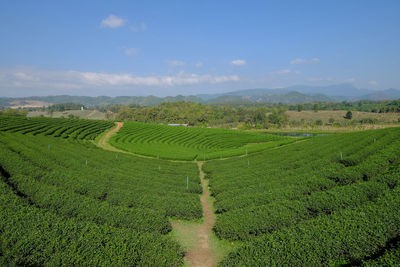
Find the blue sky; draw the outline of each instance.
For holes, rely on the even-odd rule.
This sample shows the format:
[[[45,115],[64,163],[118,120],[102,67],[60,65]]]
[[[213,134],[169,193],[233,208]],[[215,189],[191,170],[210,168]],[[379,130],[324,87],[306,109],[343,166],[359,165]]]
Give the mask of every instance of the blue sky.
[[[56,95],[61,94],[84,95],[165,95],[213,93],[252,88],[276,88],[300,84],[319,85],[350,83],[357,87],[373,89],[400,88],[400,1],[358,1],[354,0],[340,1],[70,1],[14,1],[2,0],[0,6],[0,96]]]

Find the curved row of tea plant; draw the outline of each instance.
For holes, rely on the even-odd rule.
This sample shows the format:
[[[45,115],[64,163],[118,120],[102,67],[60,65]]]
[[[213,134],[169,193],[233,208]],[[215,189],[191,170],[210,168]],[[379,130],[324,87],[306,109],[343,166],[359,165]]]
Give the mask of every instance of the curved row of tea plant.
[[[183,253],[179,245],[165,236],[153,233],[139,233],[129,229],[117,228],[104,224],[82,221],[73,217],[69,218],[61,217],[57,214],[34,206],[27,200],[17,195],[4,181],[4,175],[0,184],[0,227],[1,231],[0,238],[0,265],[5,266],[113,266],[177,266],[182,264]]]
[[[400,191],[399,187],[383,195],[374,202],[369,202],[354,209],[344,209],[327,216],[320,216],[315,218],[281,230],[268,235],[264,235],[249,242],[230,254],[220,265],[225,266],[318,266],[322,265],[331,266],[337,266],[346,264],[353,265],[376,253],[389,242],[400,235]]]
[[[400,266],[400,242],[398,241],[397,241],[387,250],[384,253],[384,254],[378,257],[373,259],[369,259],[362,262],[362,266],[366,266],[370,267],[374,266],[378,267],[383,266]]]
[[[65,138],[68,138],[80,140],[93,140],[100,134],[114,125],[111,121],[100,121],[81,119],[50,118],[29,118],[18,116],[0,116],[0,131],[34,135],[42,135]]]
[[[229,157],[264,150],[273,147],[294,142],[293,138],[267,134],[224,129],[216,129],[165,125],[135,122],[126,122],[116,135],[112,137],[110,141],[115,147],[135,153],[144,155],[168,159],[191,160],[197,159],[202,160],[213,159],[223,157]]]
[[[3,261],[10,265],[141,265],[152,266],[157,265],[174,266],[182,264],[183,253],[178,245],[165,235],[172,229],[167,217],[186,219],[201,218],[202,212],[198,195],[201,189],[197,166],[192,163],[175,163],[147,159],[102,150],[89,143],[81,143],[39,135],[33,136],[0,132],[0,164],[3,176],[2,185],[6,193],[2,194],[1,207],[8,206],[0,211],[1,222],[0,249]],[[6,204],[15,200],[19,204],[13,206]],[[187,177],[189,177],[189,189],[187,189]]]
[[[223,161],[209,161],[203,167],[210,181],[211,190],[216,200],[215,204],[218,214],[214,230],[220,238],[245,241],[246,245],[231,254],[223,264],[230,265],[315,265],[313,258],[320,264],[329,260],[322,257],[328,253],[323,250],[318,257],[311,253],[310,259],[304,254],[302,261],[297,261],[297,251],[289,245],[298,237],[290,239],[290,235],[285,236],[283,241],[285,245],[279,246],[279,250],[289,250],[281,252],[279,257],[271,256],[275,250],[266,250],[259,240],[268,241],[271,234],[281,238],[286,230],[298,227],[319,227],[314,223],[336,216],[342,212],[349,211],[376,204],[380,199],[390,196],[400,181],[399,165],[400,155],[400,129],[386,129],[348,134],[315,137],[289,146],[271,151],[267,151],[241,158],[234,158]],[[364,250],[362,255],[343,258],[344,261],[362,260],[369,254]],[[400,235],[400,231],[396,231],[384,237],[385,242],[394,236]],[[375,251],[383,245],[372,242],[371,249]],[[390,202],[395,213],[399,213],[395,202]],[[380,221],[370,227],[376,227],[380,223],[385,224],[386,216]],[[332,256],[331,261],[341,260],[341,256]],[[310,248],[308,241],[298,243]],[[341,243],[341,237],[334,242]],[[357,239],[356,235],[350,237]],[[290,254],[294,255],[292,260]]]

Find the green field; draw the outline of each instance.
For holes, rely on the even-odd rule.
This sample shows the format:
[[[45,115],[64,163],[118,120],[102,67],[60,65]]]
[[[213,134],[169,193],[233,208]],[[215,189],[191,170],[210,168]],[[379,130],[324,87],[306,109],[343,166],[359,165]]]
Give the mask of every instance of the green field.
[[[75,119],[27,118],[0,116],[0,266],[93,266],[182,266],[188,250],[195,250],[200,235],[210,235],[208,252],[214,253],[215,263],[222,266],[396,266],[400,261],[400,128],[392,128],[317,136],[301,139],[218,129],[191,128],[139,123],[126,123],[112,138],[111,143],[120,149],[154,157],[150,158],[100,149],[91,141],[102,136],[115,125],[111,122]],[[208,232],[198,232],[206,221],[201,200],[209,188],[200,177],[204,170],[212,196],[205,201],[213,207],[211,217],[216,219]],[[205,154],[206,162],[189,162],[194,159],[201,160],[201,151]],[[172,230],[171,221],[182,226]],[[177,158],[188,162],[175,162]]]
[[[165,159],[190,160],[204,160],[229,157],[255,152],[290,143],[296,141],[296,139],[267,134],[242,131],[236,130],[218,129],[162,125],[136,122],[126,122],[123,127],[116,135],[111,138],[111,144],[118,148],[138,154]]]
[[[46,118],[33,118],[0,116],[0,131],[13,133],[17,133],[33,135],[40,135],[81,140],[93,140],[100,134],[114,125],[111,121],[99,121],[79,119],[68,119],[60,118],[56,119]]]
[[[368,260],[369,256],[378,254],[380,250],[393,240],[400,237],[400,169],[399,165],[400,153],[400,130],[395,128],[382,130],[368,131],[339,135],[319,136],[276,150],[267,151],[244,158],[236,158],[223,161],[212,161],[205,164],[204,169],[210,180],[211,190],[216,200],[215,204],[217,215],[214,231],[221,238],[246,242],[227,256],[220,265],[227,266],[303,266],[353,264]]]
[[[4,266],[15,265],[115,265],[155,265],[174,266],[182,264],[183,250],[173,239],[165,235],[172,230],[168,218],[189,219],[198,219],[202,216],[199,200],[200,189],[197,166],[191,163],[183,164],[144,159],[125,154],[109,152],[96,147],[89,142],[83,142],[70,138],[57,138],[40,134],[36,135],[0,131],[0,161],[1,165],[0,200],[0,262]],[[3,125],[15,118],[0,118]],[[51,126],[63,120],[48,119]],[[190,177],[189,190],[186,186],[186,176]],[[92,123],[84,120],[80,123]]]

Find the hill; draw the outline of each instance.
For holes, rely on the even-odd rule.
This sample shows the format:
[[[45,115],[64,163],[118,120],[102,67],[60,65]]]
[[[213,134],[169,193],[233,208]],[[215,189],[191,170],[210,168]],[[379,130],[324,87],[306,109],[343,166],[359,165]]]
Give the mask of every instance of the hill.
[[[101,106],[106,106],[110,104],[132,105],[145,106],[155,106],[167,102],[172,102],[181,101],[208,104],[227,103],[276,103],[293,104],[319,102],[355,101],[362,100],[394,100],[400,98],[400,90],[395,89],[379,90],[381,91],[356,88],[350,84],[339,84],[327,86],[316,86],[300,85],[276,89],[257,88],[215,94],[203,94],[186,96],[180,95],[163,97],[151,96],[116,96],[118,97],[102,96],[94,97],[61,95],[57,96],[12,98],[0,98],[0,107],[7,108],[27,108],[47,106],[52,104],[67,103],[77,103],[82,104],[88,107]]]

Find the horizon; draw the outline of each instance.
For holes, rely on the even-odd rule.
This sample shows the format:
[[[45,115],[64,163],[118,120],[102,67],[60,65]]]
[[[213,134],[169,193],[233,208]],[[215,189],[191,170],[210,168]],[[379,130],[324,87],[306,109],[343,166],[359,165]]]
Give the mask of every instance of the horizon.
[[[300,85],[309,86],[326,86],[346,83],[358,88],[378,91],[392,88],[400,89],[399,75],[400,61],[398,29],[400,25],[400,3],[396,1],[374,2],[356,1],[336,1],[331,3],[315,1],[289,1],[281,2],[243,1],[232,4],[226,1],[194,3],[176,1],[136,3],[125,1],[109,3],[98,1],[81,1],[55,2],[49,1],[17,3],[10,1],[0,3],[0,32],[2,39],[0,46],[0,97],[19,97],[59,95],[88,96],[155,96],[159,97],[185,95],[217,94],[250,89],[277,89]]]
[[[327,94],[322,91],[314,93],[302,92],[295,87],[300,87],[319,88],[317,89],[325,88],[325,89],[333,87],[342,86],[349,86],[349,88],[362,91],[365,93],[369,93],[382,92],[389,90],[395,90],[400,92],[400,89],[395,88],[375,89],[356,88],[353,84],[347,83],[343,83],[341,84],[334,84],[325,86],[311,85],[303,85],[299,84],[286,87],[270,88],[247,88],[217,93],[195,94],[186,94],[164,95],[145,94],[141,95],[87,95],[71,94],[37,95],[15,96],[0,96],[0,98],[12,98],[10,99],[28,98],[26,99],[37,97],[58,97],[62,96],[79,97],[108,97],[112,98],[123,97],[156,97],[160,98],[173,97],[183,96],[184,97],[197,97],[202,98],[202,96],[209,96],[228,95],[233,93],[245,91],[260,90],[276,90],[279,96],[281,94],[293,93],[293,92],[302,94],[307,95],[315,95],[320,94],[326,96],[333,97],[343,96],[341,95],[335,95]],[[279,92],[279,90],[284,90],[286,89],[290,89],[286,92]],[[347,95],[347,97],[354,97],[354,95]]]

